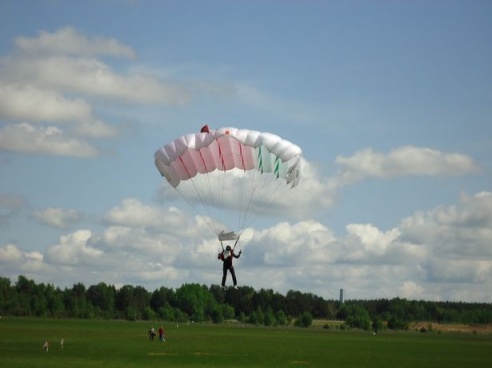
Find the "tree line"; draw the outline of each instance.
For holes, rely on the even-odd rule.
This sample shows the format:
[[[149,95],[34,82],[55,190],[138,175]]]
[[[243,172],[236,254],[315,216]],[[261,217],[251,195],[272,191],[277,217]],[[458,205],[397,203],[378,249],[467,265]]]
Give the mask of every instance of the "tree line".
[[[238,290],[232,289],[223,290],[219,285],[206,286],[194,283],[185,284],[176,289],[163,286],[151,292],[141,286],[125,285],[121,289],[103,282],[87,287],[81,283],[76,283],[70,288],[61,289],[51,284],[37,283],[21,275],[13,285],[8,278],[0,277],[0,315],[62,318],[148,320],[159,319],[172,322],[207,321],[218,323],[233,319],[250,324],[270,326],[279,326],[293,324],[303,327],[311,325],[313,319],[338,320],[344,321],[343,326],[377,330],[382,328],[407,329],[411,322],[424,321],[443,323],[487,324],[492,322],[492,303],[444,302],[416,300],[409,300],[402,298],[367,300],[349,300],[343,303],[337,300],[327,300],[314,294],[291,290],[284,295],[269,289],[256,290],[252,287],[242,286]]]

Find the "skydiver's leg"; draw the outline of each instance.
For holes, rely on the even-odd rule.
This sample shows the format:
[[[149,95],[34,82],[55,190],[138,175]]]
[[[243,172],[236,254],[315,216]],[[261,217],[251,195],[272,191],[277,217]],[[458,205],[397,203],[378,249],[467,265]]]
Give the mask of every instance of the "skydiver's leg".
[[[237,281],[235,273],[234,267],[231,267],[230,270],[232,277],[234,286],[238,285],[237,284]]]
[[[227,268],[225,267],[223,267],[223,274],[221,286],[224,287],[225,285],[227,274]]]

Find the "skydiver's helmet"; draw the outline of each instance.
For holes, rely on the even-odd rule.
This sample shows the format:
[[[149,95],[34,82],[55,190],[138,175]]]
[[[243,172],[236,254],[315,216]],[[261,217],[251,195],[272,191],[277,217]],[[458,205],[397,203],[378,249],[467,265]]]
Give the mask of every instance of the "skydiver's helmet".
[[[227,246],[226,247],[226,251],[231,251],[231,247],[229,245]]]

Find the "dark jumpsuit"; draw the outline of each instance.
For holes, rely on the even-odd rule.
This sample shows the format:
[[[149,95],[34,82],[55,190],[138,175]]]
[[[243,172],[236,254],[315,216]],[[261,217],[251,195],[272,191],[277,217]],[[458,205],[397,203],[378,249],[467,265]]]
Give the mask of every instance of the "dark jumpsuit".
[[[229,270],[232,276],[234,286],[236,286],[237,282],[234,268],[232,263],[233,259],[233,257],[235,258],[239,258],[241,254],[237,255],[232,251],[234,250],[229,251],[225,250],[218,254],[218,259],[222,260],[223,262],[223,273],[222,282],[221,284],[224,288],[225,284],[227,275],[227,271]]]

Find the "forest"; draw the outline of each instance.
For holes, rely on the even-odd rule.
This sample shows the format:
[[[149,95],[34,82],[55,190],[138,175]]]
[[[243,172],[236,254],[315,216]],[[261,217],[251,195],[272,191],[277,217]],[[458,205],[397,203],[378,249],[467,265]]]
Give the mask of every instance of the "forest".
[[[258,290],[244,285],[236,290],[232,288],[224,290],[218,285],[207,286],[194,283],[185,284],[175,289],[163,286],[150,292],[141,286],[125,285],[119,288],[102,282],[87,287],[81,283],[76,283],[70,288],[62,289],[51,284],[38,283],[21,275],[14,284],[6,277],[0,277],[0,316],[15,316],[90,319],[159,320],[177,322],[198,322],[209,321],[216,323],[232,320],[255,325],[278,326],[293,324],[300,327],[309,327],[314,319],[343,321],[343,326],[368,330],[385,328],[394,329],[408,329],[411,322],[425,321],[438,323],[483,324],[492,324],[492,303],[478,303],[447,301],[408,300],[403,298],[364,300],[347,300],[342,303],[337,300],[327,300],[314,294],[291,290],[284,295],[268,288]]]

